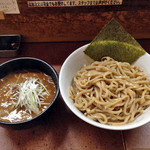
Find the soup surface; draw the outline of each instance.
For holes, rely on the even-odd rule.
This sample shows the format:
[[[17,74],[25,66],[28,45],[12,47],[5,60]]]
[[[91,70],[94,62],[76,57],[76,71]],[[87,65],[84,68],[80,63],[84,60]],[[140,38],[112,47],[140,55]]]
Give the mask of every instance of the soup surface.
[[[22,72],[18,72],[12,73],[6,76],[2,79],[0,79],[0,119],[1,121],[10,122],[18,122],[27,120],[32,118],[39,114],[47,108],[52,101],[54,97],[56,92],[56,88],[54,83],[52,79],[47,75],[41,72],[31,71],[20,71]]]

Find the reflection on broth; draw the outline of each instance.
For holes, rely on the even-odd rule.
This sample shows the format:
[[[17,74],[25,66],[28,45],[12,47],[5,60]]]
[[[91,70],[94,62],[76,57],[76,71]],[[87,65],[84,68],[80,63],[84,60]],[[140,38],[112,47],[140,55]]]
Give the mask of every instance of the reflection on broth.
[[[12,73],[0,80],[0,119],[1,121],[10,122],[18,122],[27,120],[32,118],[44,111],[52,101],[54,97],[56,92],[56,88],[54,83],[52,79],[44,73],[32,71],[20,71],[22,72],[18,72]]]

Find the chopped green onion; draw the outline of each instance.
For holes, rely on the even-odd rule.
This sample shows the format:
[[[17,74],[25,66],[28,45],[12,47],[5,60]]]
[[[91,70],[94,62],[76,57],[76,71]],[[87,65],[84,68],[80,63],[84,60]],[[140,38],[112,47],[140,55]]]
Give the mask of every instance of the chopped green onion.
[[[34,78],[30,78],[25,81],[25,82],[17,84],[19,88],[19,93],[18,100],[15,106],[17,107],[20,106],[18,107],[22,107],[24,106],[27,110],[30,113],[35,112],[33,113],[39,114],[39,107],[41,107],[41,103],[40,98],[44,98],[45,96],[49,95],[49,93],[45,86],[38,80],[40,79]]]

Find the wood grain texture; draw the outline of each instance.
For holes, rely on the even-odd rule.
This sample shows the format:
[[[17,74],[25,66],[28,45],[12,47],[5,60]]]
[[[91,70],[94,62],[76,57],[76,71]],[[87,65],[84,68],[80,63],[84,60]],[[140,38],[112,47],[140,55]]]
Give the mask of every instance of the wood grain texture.
[[[91,6],[77,7],[55,8],[28,8],[27,5],[26,0],[18,0],[19,7],[21,15],[6,15],[4,20],[0,20],[0,34],[21,34],[24,42],[52,42],[57,41],[55,42],[62,41],[81,41],[92,40],[99,32],[104,25],[114,17],[124,26],[127,31],[133,35],[136,39],[145,38],[150,38],[150,4],[149,0],[137,1],[139,0],[124,0],[123,5],[119,6]]]
[[[31,127],[25,125],[25,128],[16,130],[12,128],[4,128],[0,126],[0,150],[119,150],[124,150],[124,147],[122,137],[122,131],[113,131],[101,129],[93,126],[83,121],[73,114],[66,105],[60,95],[56,103],[56,104],[53,108],[53,110],[39,120],[37,120],[33,123]],[[71,43],[66,42],[62,43],[22,43],[21,47],[20,52],[17,57],[34,57],[39,58],[45,61],[50,64],[55,68],[58,73],[64,61],[74,50],[87,43],[88,42],[69,42]],[[13,58],[0,58],[0,63],[4,62]]]
[[[2,11],[0,11],[0,20],[4,20],[5,19],[4,12]]]
[[[131,130],[127,131],[113,131],[97,128],[86,123],[82,121],[71,112],[63,102],[62,98],[60,96],[55,107],[54,106],[54,111],[44,118],[36,121],[34,125],[30,128],[20,130],[16,130],[9,128],[4,128],[0,126],[0,150],[30,150],[34,149],[39,150],[49,150],[53,149],[58,150],[79,150],[77,149],[86,150],[148,150],[150,147],[150,141],[149,143],[150,135],[150,123],[136,129]],[[35,57],[43,60],[50,64],[55,68],[58,73],[63,63],[68,56],[76,49],[90,42],[89,40],[85,42],[75,42],[37,43],[22,43],[20,50],[20,52],[16,57]],[[139,44],[150,54],[150,39],[146,39],[144,40],[138,40]],[[2,63],[13,58],[13,57],[9,58],[0,58],[0,63]],[[121,138],[124,137],[124,140]]]
[[[33,127],[25,129],[20,130],[16,130],[9,128],[4,128],[0,127],[0,149],[3,150],[119,150],[124,150],[122,142],[121,133],[121,131],[112,131],[100,129],[90,125],[82,121],[78,118],[69,110],[68,110],[63,101],[59,96],[59,98],[57,102],[57,104],[54,111],[48,114],[46,118],[43,118],[39,120],[35,123]]]
[[[124,136],[126,140],[126,149],[129,150],[149,150],[150,148],[150,144],[149,139],[150,141],[150,135],[149,131],[150,127],[150,123],[147,123],[147,124],[143,126],[136,129],[131,130],[127,131],[124,131]]]

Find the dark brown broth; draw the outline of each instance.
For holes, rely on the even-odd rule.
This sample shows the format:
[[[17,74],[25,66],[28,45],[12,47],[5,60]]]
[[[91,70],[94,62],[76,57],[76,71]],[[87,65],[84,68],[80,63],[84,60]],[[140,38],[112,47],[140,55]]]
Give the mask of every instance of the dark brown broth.
[[[24,107],[20,108],[15,108],[13,104],[13,101],[17,101],[17,95],[14,99],[13,96],[18,89],[16,88],[13,89],[13,93],[11,94],[9,94],[10,89],[13,84],[18,84],[23,82],[28,78],[32,77],[35,78],[39,78],[39,79],[47,89],[48,90],[50,94],[44,98],[44,102],[50,104],[52,101],[54,97],[56,92],[56,88],[54,83],[52,79],[44,73],[32,71],[20,71],[22,72],[18,72],[12,73],[0,80],[0,119],[1,121],[10,122],[17,122],[24,121],[28,119],[30,119],[36,116],[37,114],[32,113],[31,115]],[[48,105],[42,105],[40,109],[40,113],[46,109]]]

